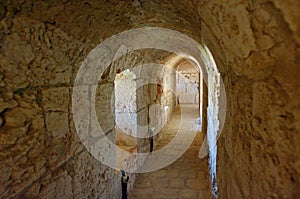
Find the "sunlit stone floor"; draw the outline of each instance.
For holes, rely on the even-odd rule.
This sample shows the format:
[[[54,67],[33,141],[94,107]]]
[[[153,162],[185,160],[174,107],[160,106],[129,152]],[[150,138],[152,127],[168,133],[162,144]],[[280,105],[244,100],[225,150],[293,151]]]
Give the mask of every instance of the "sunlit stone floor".
[[[199,150],[203,139],[203,135],[201,132],[197,132],[195,139],[186,152],[177,160],[165,168],[152,172],[140,174],[134,186],[133,190],[130,191],[129,196],[130,199],[169,199],[174,198],[185,199],[207,199],[211,198],[209,187],[209,179],[207,163],[207,158],[201,159],[198,158]],[[180,107],[176,107],[172,116],[167,126],[163,130],[162,135],[162,139],[159,145],[156,146],[156,150],[161,148],[170,142],[178,132],[179,128],[188,134],[195,126],[195,121],[198,116],[198,107],[195,105],[181,105],[181,111]],[[180,116],[184,114],[184,118]]]

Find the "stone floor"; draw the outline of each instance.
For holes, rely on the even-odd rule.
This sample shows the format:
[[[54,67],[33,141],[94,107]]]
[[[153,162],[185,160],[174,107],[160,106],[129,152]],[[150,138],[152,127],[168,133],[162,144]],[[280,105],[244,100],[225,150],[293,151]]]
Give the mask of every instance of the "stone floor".
[[[134,186],[133,190],[130,191],[129,196],[130,199],[169,199],[174,198],[185,199],[207,199],[211,198],[209,187],[209,178],[206,158],[202,159],[198,159],[198,154],[203,138],[203,134],[198,131],[195,138],[186,152],[177,160],[165,168],[152,172],[140,174]],[[197,106],[189,105],[182,105],[181,108],[176,106],[172,117],[167,126],[163,129],[161,142],[155,149],[161,148],[172,140],[178,131],[180,129],[187,133],[191,132],[191,125],[194,129],[198,111]]]

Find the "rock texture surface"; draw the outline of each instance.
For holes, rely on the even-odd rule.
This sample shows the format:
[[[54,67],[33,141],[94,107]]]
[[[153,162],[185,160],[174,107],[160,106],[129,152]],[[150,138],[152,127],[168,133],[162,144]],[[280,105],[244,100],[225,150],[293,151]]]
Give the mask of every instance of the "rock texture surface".
[[[213,53],[225,84],[227,97],[227,115],[224,129],[218,143],[218,176],[219,194],[221,198],[294,198],[300,197],[300,161],[299,157],[300,147],[300,104],[299,100],[300,86],[299,72],[300,60],[300,5],[298,0],[283,1],[273,0],[232,1],[228,0],[195,0],[183,1],[179,0],[125,1],[95,1],[91,0],[85,1],[54,0],[46,1],[21,0],[0,2],[0,164],[0,198],[98,198],[117,198],[120,184],[118,174],[113,170],[102,165],[91,156],[82,145],[76,133],[72,119],[71,108],[72,86],[80,64],[92,49],[102,41],[112,35],[131,28],[150,26],[165,27],[185,33],[198,41],[206,44]],[[115,126],[110,119],[105,118],[107,108],[99,112],[99,120],[103,122],[108,130]],[[105,77],[106,81],[100,83],[110,95],[113,87],[110,79]],[[161,53],[155,57],[149,57],[156,60],[161,58]],[[125,63],[122,67],[129,68]]]
[[[183,104],[199,104],[199,96],[200,90],[199,77],[199,73],[196,69],[195,66],[192,65],[188,62],[182,62],[177,68],[178,74],[177,72],[176,81],[176,91],[177,99],[178,103]]]
[[[136,199],[149,198],[157,199],[162,198],[178,198],[182,199],[199,198],[211,198],[209,186],[209,178],[207,157],[202,159],[197,158],[200,147],[202,143],[204,134],[198,131],[192,144],[186,152],[176,161],[164,168],[157,171],[140,174],[134,186],[129,195],[132,198]],[[161,132],[162,138],[155,146],[156,150],[165,146],[174,139],[180,128],[186,135],[191,129],[189,125],[180,125],[182,124],[191,123],[191,121],[196,121],[198,117],[198,104],[183,104],[185,105],[176,106],[172,117],[169,123]],[[182,116],[182,109],[186,109],[187,113]],[[181,140],[182,143],[187,140]],[[176,147],[174,151],[179,150]]]

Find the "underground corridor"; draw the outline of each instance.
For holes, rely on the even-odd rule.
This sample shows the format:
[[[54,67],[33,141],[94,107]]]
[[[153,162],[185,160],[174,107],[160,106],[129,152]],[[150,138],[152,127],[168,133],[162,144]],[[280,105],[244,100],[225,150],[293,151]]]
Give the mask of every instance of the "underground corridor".
[[[16,1],[4,0],[0,2],[0,199],[63,199],[83,199],[87,198],[112,199],[174,199],[244,199],[253,198],[300,199],[300,77],[300,2],[296,0],[145,0],[20,0]]]
[[[200,91],[202,88],[200,74],[191,63],[185,61],[175,65],[176,70],[172,72],[163,80],[173,88],[173,92],[165,88],[160,84],[152,85],[147,85],[155,88],[157,93],[155,97],[159,97],[160,106],[152,105],[148,106],[146,113],[149,125],[148,129],[152,132],[153,139],[149,138],[153,144],[148,149],[150,153],[157,151],[170,143],[179,131],[183,131],[179,143],[174,143],[171,151],[165,152],[165,155],[177,154],[180,147],[186,143],[188,147],[187,151],[183,151],[183,155],[166,167],[153,172],[141,173],[137,177],[128,173],[130,187],[128,193],[130,198],[209,198],[210,194],[207,158],[199,159],[199,150],[205,137],[201,133],[202,125],[200,118],[203,118],[199,108],[204,106],[199,97]],[[137,153],[137,141],[134,137],[135,132],[129,131],[136,128],[136,121],[144,115],[142,111],[137,111],[136,103],[138,90],[135,83],[136,75],[131,71],[127,69],[116,76],[114,81],[115,87],[115,97],[116,137],[117,146],[121,147],[125,150],[132,152],[133,154]],[[128,166],[132,166],[131,157],[121,153],[117,155],[117,161],[126,163],[123,165],[118,165],[119,169]],[[186,138],[186,134],[193,132],[197,135],[190,144]],[[207,91],[205,97],[207,105]],[[162,130],[155,130],[160,127]],[[124,132],[128,131],[127,136]],[[130,118],[126,120],[126,116]]]

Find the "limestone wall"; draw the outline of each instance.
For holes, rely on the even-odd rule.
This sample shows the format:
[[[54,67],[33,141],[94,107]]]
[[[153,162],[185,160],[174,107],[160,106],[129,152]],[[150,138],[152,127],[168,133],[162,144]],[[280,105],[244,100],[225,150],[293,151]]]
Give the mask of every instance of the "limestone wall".
[[[262,1],[258,0],[246,1],[213,0],[187,1],[176,0],[172,1],[37,1],[26,0],[24,1],[4,1],[0,3],[0,136],[0,197],[5,198],[17,197],[22,198],[97,198],[118,198],[119,178],[115,171],[99,163],[83,147],[75,131],[71,111],[71,103],[72,87],[78,68],[91,49],[106,38],[121,31],[136,27],[155,26],[169,28],[180,31],[207,45],[213,53],[225,84],[227,97],[227,114],[224,128],[218,143],[218,181],[220,198],[289,198],[299,197],[300,178],[299,155],[300,147],[299,121],[300,111],[299,97],[300,33],[300,6],[298,0],[285,1],[279,0]],[[114,132],[109,130],[115,126],[111,119],[107,117],[106,110],[99,109],[99,118],[113,139]],[[106,81],[100,82],[105,92],[112,93],[113,84],[104,77]],[[151,90],[150,86],[146,86],[140,91]],[[140,145],[147,147],[143,140]],[[147,112],[147,109],[138,108],[142,111]],[[137,107],[147,107],[145,104]],[[123,69],[129,65],[124,64]]]
[[[120,144],[131,145],[135,145],[136,143],[135,139],[134,139],[137,135],[137,111],[136,90],[137,90],[135,81],[136,77],[134,73],[128,70],[126,70],[115,76],[116,78],[114,82],[115,102],[115,120],[117,128],[119,131],[117,135],[117,140]]]
[[[175,90],[175,70],[169,69],[160,69],[148,67],[142,72],[140,77],[142,77],[144,82],[143,83],[144,85],[137,90],[138,112],[138,125],[141,127],[148,125],[150,129],[154,129],[155,141],[155,146],[160,139],[159,134],[169,120],[171,116],[176,103]],[[139,134],[144,135],[148,132],[148,129],[140,128],[138,130]],[[146,151],[149,151],[149,145],[146,145]],[[146,142],[149,142],[149,139],[146,139]],[[147,132],[142,132],[146,130]],[[151,76],[151,78],[148,77]]]
[[[199,74],[195,68],[188,62],[184,62],[177,67],[178,72],[176,80],[176,89],[177,99],[180,104],[198,104],[199,102],[199,86],[200,88],[199,81]]]
[[[8,4],[2,5],[4,12],[1,16],[1,48],[0,52],[1,88],[0,109],[1,117],[0,139],[1,143],[0,152],[0,198],[11,198],[15,197],[26,198],[118,198],[120,194],[120,175],[114,170],[102,164],[88,153],[79,139],[73,123],[71,107],[71,100],[73,84],[78,68],[91,49],[96,46],[93,42],[79,39],[48,23],[35,20],[22,14],[15,15],[15,12],[22,11],[19,5]],[[113,92],[112,79],[100,82],[97,89],[109,96],[98,95],[96,109],[99,122],[109,137],[113,140],[115,139],[114,122],[111,112],[111,99]],[[129,63],[121,66],[125,68],[130,64],[134,65],[134,55],[132,59],[125,58]],[[90,136],[97,136],[97,132],[91,129]]]
[[[218,179],[220,198],[272,198],[295,198],[299,197],[300,174],[299,159],[296,154],[300,151],[299,144],[299,77],[299,23],[294,20],[300,18],[299,12],[292,11],[300,8],[299,1],[291,1],[287,4],[282,1],[251,1],[247,2],[227,1],[210,1],[199,6],[198,12],[202,20],[201,27],[203,38],[214,55],[223,78],[225,84],[227,97],[227,115],[224,128],[218,146],[219,153],[218,158]]]

